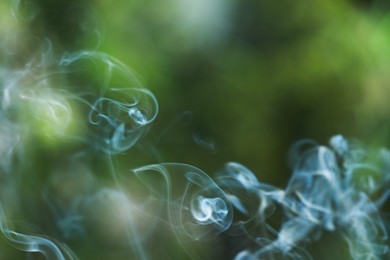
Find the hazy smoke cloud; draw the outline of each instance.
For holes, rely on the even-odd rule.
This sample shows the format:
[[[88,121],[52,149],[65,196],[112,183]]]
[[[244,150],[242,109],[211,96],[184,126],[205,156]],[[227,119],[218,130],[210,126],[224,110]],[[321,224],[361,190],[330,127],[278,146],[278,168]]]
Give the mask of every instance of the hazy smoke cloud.
[[[111,55],[94,50],[82,50],[58,54],[50,39],[30,37],[37,48],[27,61],[17,56],[24,47],[15,43],[14,37],[6,32],[1,46],[0,89],[0,231],[12,247],[28,253],[41,253],[48,259],[77,259],[70,245],[75,245],[80,239],[112,247],[126,245],[130,246],[131,256],[138,259],[151,258],[150,245],[155,242],[152,238],[163,228],[168,228],[188,254],[195,258],[197,253],[192,248],[192,241],[211,241],[219,236],[239,238],[242,243],[233,249],[236,259],[295,259],[310,258],[304,247],[311,242],[320,240],[323,232],[332,232],[342,236],[348,245],[351,256],[355,259],[382,259],[389,254],[387,227],[381,208],[390,196],[388,189],[390,182],[390,151],[386,149],[374,150],[338,135],[332,137],[327,147],[310,140],[303,140],[292,146],[289,156],[292,174],[286,187],[280,188],[264,183],[250,170],[237,162],[230,162],[212,178],[200,169],[184,163],[159,163],[137,167],[131,171],[125,165],[126,171],[115,163],[115,157],[134,147],[145,136],[158,114],[158,102],[152,92],[143,87],[132,70]],[[43,227],[39,232],[16,224],[17,216],[29,210],[42,218]],[[40,175],[45,181],[30,191],[24,191],[26,175]],[[14,1],[9,20],[16,19],[24,9],[30,9],[28,1]],[[193,140],[204,149],[215,150],[214,141],[194,135]],[[17,21],[29,21],[39,14],[39,9],[32,8]],[[72,143],[61,152],[50,150],[53,143]],[[34,159],[44,156],[46,165],[34,168]],[[22,197],[34,194],[39,191],[39,199]],[[43,216],[42,209],[48,209],[51,217]],[[40,200],[35,204],[25,205],[34,199]],[[39,152],[29,157],[32,148]],[[104,176],[99,176],[97,172],[109,172]],[[44,233],[50,228],[55,231],[49,234]],[[281,220],[276,225],[270,219]],[[33,220],[31,226],[40,221]]]

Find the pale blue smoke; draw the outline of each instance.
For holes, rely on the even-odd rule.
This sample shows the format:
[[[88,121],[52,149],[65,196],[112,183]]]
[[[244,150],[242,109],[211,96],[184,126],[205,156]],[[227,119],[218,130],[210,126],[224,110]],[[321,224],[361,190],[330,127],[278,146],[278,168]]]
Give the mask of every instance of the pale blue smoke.
[[[310,257],[304,249],[309,242],[321,239],[322,232],[334,232],[341,235],[348,244],[351,256],[355,259],[382,259],[388,252],[388,234],[379,209],[388,199],[390,192],[386,190],[389,184],[390,153],[387,149],[371,150],[355,141],[350,141],[340,136],[333,136],[330,141],[330,147],[323,146],[309,140],[299,142],[293,146],[289,156],[293,174],[284,189],[263,183],[246,167],[237,163],[230,163],[213,179],[196,167],[178,163],[166,163],[143,166],[134,170],[134,174],[150,191],[150,196],[146,199],[164,213],[156,218],[161,220],[165,214],[171,228],[181,244],[189,251],[188,240],[210,239],[221,233],[240,237],[250,246],[237,250],[236,259],[271,258],[288,258],[297,259]],[[131,70],[115,59],[103,53],[86,51],[64,55],[58,63],[47,61],[49,54],[37,60],[38,64],[31,62],[23,69],[9,77],[4,73],[0,116],[3,123],[0,132],[3,143],[0,152],[3,157],[0,164],[3,171],[10,172],[14,151],[21,149],[23,140],[31,134],[20,130],[25,128],[25,122],[16,122],[10,119],[10,109],[32,101],[45,105],[52,122],[68,124],[73,115],[71,103],[76,103],[86,110],[79,124],[88,127],[88,135],[73,137],[110,156],[127,151],[136,145],[147,132],[158,114],[158,102],[150,91],[139,86]],[[79,211],[102,198],[96,195],[81,195],[65,206],[47,199],[57,220],[57,224],[66,239],[85,234],[85,224],[91,215]],[[2,233],[15,247],[28,252],[39,252],[50,258],[63,259],[63,254],[72,255],[70,251],[59,247],[52,241],[43,237],[22,234],[3,224]],[[102,71],[95,80],[85,82],[88,86],[80,92],[71,87],[65,88],[70,83],[65,80],[54,91],[50,83],[57,77],[75,75],[80,78],[93,76],[97,69]],[[280,208],[284,213],[278,231],[269,221]],[[124,198],[122,192],[102,189],[103,193],[95,194],[109,194]],[[146,258],[141,242],[135,242],[141,258]],[[132,240],[138,240],[134,234],[136,230],[129,227]],[[49,72],[43,67],[46,62],[51,63]],[[25,85],[28,79],[32,79],[27,92]],[[64,121],[57,115],[58,111],[65,117]],[[67,134],[60,128],[62,136]]]
[[[381,218],[379,207],[388,199],[389,192],[384,191],[389,184],[389,150],[371,151],[356,142],[349,141],[338,135],[331,138],[331,147],[322,146],[310,140],[304,140],[297,143],[292,147],[289,157],[293,172],[285,190],[260,182],[249,169],[237,163],[228,163],[223,171],[219,172],[214,182],[202,171],[192,166],[175,163],[145,166],[134,170],[135,175],[151,190],[152,196],[166,206],[170,223],[179,240],[183,240],[185,235],[196,240],[223,232],[235,236],[241,237],[249,246],[237,252],[236,259],[303,259],[310,259],[310,255],[303,249],[307,244],[320,239],[324,231],[337,233],[347,242],[352,259],[383,259],[388,253],[388,238],[384,222]],[[279,230],[276,230],[268,223],[278,209],[282,209],[284,215],[281,221]],[[241,217],[233,222],[233,208]],[[382,196],[375,200],[372,194],[382,192]],[[157,177],[153,177],[157,172],[163,177],[159,182]]]
[[[199,224],[204,225],[214,223],[223,225],[223,221],[229,213],[228,208],[225,202],[220,198],[206,198],[202,196],[198,196],[197,199],[192,202],[191,209],[192,214],[194,218]]]
[[[141,87],[141,85],[133,71],[124,64],[111,56],[101,52],[95,51],[80,51],[82,52],[68,53],[63,55],[59,64],[61,69],[74,77],[87,78],[94,76],[92,82],[86,82],[87,85],[82,92],[75,90],[76,93],[79,92],[78,96],[72,96],[69,98],[77,100],[86,105],[89,112],[88,117],[88,121],[91,131],[91,135],[88,141],[94,147],[103,151],[108,154],[115,154],[125,152],[133,146],[143,137],[158,114],[158,103],[153,93],[147,89]]]
[[[32,235],[20,232],[12,227],[12,220],[15,216],[5,217],[14,210],[10,205],[16,208],[21,207],[23,198],[18,197],[17,185],[28,161],[25,152],[25,145],[47,138],[55,142],[63,137],[89,144],[89,153],[95,149],[102,151],[109,155],[125,152],[137,143],[146,132],[158,113],[158,102],[150,91],[141,87],[130,69],[112,57],[103,53],[92,51],[69,53],[59,58],[53,55],[50,41],[44,38],[42,50],[19,69],[12,69],[0,63],[0,108],[0,142],[0,169],[2,192],[1,202],[10,201],[5,208],[0,210],[0,230],[11,246],[29,253],[42,253],[46,259],[77,259],[65,244],[58,243],[48,236]],[[71,240],[76,237],[81,237],[87,233],[85,227],[86,223],[90,223],[93,213],[86,213],[87,205],[98,204],[99,197],[93,201],[91,194],[83,194],[84,190],[68,204],[60,199],[53,198],[50,192],[43,192],[44,199],[52,210],[58,229],[66,240]],[[82,89],[71,81],[74,76],[77,80],[94,78],[94,74],[98,79],[85,82],[90,85]],[[88,135],[76,132],[68,132],[68,126],[72,124],[81,129],[89,128]],[[123,194],[118,191],[103,192],[102,188],[100,194]],[[99,204],[97,208],[104,207]],[[99,70],[100,74],[95,74]]]
[[[0,206],[0,230],[3,235],[11,245],[19,250],[30,253],[40,253],[45,256],[46,259],[56,259],[63,260],[68,259],[72,260],[77,258],[73,253],[66,245],[53,242],[53,240],[44,236],[23,234],[19,232],[15,232],[11,222],[7,219],[6,214],[1,204]]]
[[[370,198],[371,194],[387,186],[389,177],[385,167],[367,161],[367,149],[345,139],[341,136],[335,136],[330,141],[333,149],[318,145],[312,141],[302,141],[293,146],[290,155],[293,167],[293,174],[286,188],[282,190],[268,186],[263,187],[250,171],[242,167],[234,165],[232,172],[232,164],[228,164],[224,175],[220,177],[221,188],[230,189],[234,197],[233,204],[238,211],[248,215],[248,210],[244,205],[251,199],[259,202],[255,214],[251,216],[250,221],[258,221],[260,225],[267,225],[267,220],[276,205],[282,206],[284,210],[284,218],[276,237],[265,245],[261,244],[258,249],[241,251],[236,257],[239,259],[271,257],[273,252],[280,253],[285,257],[301,258],[295,255],[294,249],[321,237],[321,230],[340,233],[348,243],[351,255],[355,259],[380,259],[388,252],[387,239],[387,232],[383,222],[379,215],[379,209]],[[379,160],[385,165],[389,163],[388,157],[384,157],[387,153],[382,150],[376,154]],[[363,169],[368,169],[373,172],[358,172]],[[258,239],[265,234],[258,234],[253,238]],[[364,173],[368,176],[358,176]],[[364,181],[358,180],[364,177]]]
[[[126,151],[136,144],[139,140],[146,132],[149,125],[155,120],[157,113],[157,102],[154,96],[150,91],[143,89],[111,89],[110,92],[121,97],[122,101],[109,98],[100,98],[93,104],[89,116],[89,121],[96,129],[96,141],[100,149],[108,153],[118,153]]]
[[[164,163],[164,164],[144,166],[133,170],[135,174],[146,187],[153,193],[149,194],[166,207],[168,218],[174,232],[180,237],[184,235],[196,240],[207,237],[211,234],[224,232],[232,224],[232,207],[227,196],[206,173],[195,167],[186,164],[172,163]]]
[[[388,149],[371,150],[356,141],[350,141],[339,135],[332,137],[329,146],[322,146],[311,140],[303,140],[293,146],[289,155],[292,175],[286,187],[282,188],[263,183],[256,175],[243,165],[233,162],[227,164],[213,179],[196,167],[179,163],[165,163],[142,166],[133,170],[133,175],[149,192],[141,204],[132,206],[125,185],[118,182],[120,175],[111,160],[114,155],[126,152],[137,144],[146,134],[158,113],[158,103],[153,93],[142,87],[134,72],[121,62],[109,55],[95,50],[72,52],[56,57],[50,40],[44,38],[37,54],[16,69],[9,69],[17,49],[9,49],[10,43],[0,43],[6,58],[0,65],[0,106],[0,166],[2,182],[2,200],[0,204],[0,230],[5,239],[15,248],[30,253],[42,253],[46,259],[76,259],[71,250],[64,245],[46,236],[17,232],[8,216],[4,201],[9,200],[18,205],[20,201],[12,196],[17,192],[17,185],[6,185],[16,183],[18,179],[14,161],[16,156],[23,151],[23,146],[35,133],[28,121],[13,116],[23,110],[40,123],[44,122],[54,129],[48,131],[58,137],[67,136],[88,145],[87,152],[98,150],[104,153],[111,161],[110,170],[115,177],[114,188],[102,187],[96,184],[87,167],[75,170],[71,168],[57,174],[52,173],[43,195],[53,214],[57,227],[65,240],[86,236],[99,226],[91,224],[91,218],[110,227],[115,224],[130,234],[125,242],[131,244],[138,258],[146,259],[148,255],[143,243],[158,223],[167,223],[183,247],[193,255],[189,241],[212,239],[221,234],[238,237],[245,245],[236,249],[235,259],[295,259],[310,258],[304,247],[315,240],[320,240],[323,232],[331,232],[341,235],[348,245],[352,259],[383,259],[389,256],[387,229],[380,210],[390,195],[390,153]],[[147,223],[148,228],[131,223],[133,215],[146,216],[157,223]],[[194,134],[193,139],[200,146],[211,150],[215,149],[215,143]],[[88,129],[86,134],[67,133],[64,128],[72,123],[76,119],[75,125]],[[29,1],[14,1],[14,14],[29,5]],[[43,107],[49,119],[27,109],[38,105]],[[280,211],[283,216],[277,228],[269,223]],[[40,11],[35,9],[25,13],[25,20],[32,20]],[[56,195],[70,178],[71,188]],[[110,210],[107,218],[99,216],[106,208]],[[77,119],[75,115],[78,110],[82,111]],[[72,171],[77,171],[77,175],[68,175]],[[13,38],[8,35],[3,39]]]

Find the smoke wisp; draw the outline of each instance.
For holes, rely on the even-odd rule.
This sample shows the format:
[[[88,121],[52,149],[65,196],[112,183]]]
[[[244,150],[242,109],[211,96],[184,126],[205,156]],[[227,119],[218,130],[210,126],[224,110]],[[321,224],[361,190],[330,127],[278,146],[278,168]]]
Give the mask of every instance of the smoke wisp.
[[[176,243],[168,250],[177,251],[177,243],[184,251],[186,256],[202,259],[205,253],[195,246],[202,241],[241,241],[226,253],[237,259],[311,259],[310,253],[306,249],[310,243],[321,240],[324,233],[335,233],[344,239],[352,259],[382,259],[389,256],[388,221],[382,209],[390,194],[390,151],[384,148],[375,150],[340,135],[332,136],[327,147],[310,140],[300,141],[293,145],[288,156],[292,174],[286,186],[281,188],[262,182],[255,173],[239,163],[231,162],[213,176],[194,166],[183,163],[162,162],[134,167],[120,165],[117,159],[136,147],[145,138],[157,116],[159,109],[155,95],[141,84],[133,71],[119,60],[95,48],[73,51],[59,51],[49,38],[23,35],[19,29],[20,35],[1,30],[0,98],[0,230],[8,245],[33,257],[38,253],[49,259],[76,259],[88,256],[92,248],[108,259],[148,259],[158,257],[152,247],[157,241],[165,239]],[[29,1],[13,1],[13,8],[5,19],[20,27],[39,14],[38,8],[21,15],[21,8],[28,8]],[[216,148],[213,140],[195,135],[194,142],[213,152]],[[32,46],[34,55],[22,55],[24,49]],[[26,45],[15,42],[24,37],[28,38]]]

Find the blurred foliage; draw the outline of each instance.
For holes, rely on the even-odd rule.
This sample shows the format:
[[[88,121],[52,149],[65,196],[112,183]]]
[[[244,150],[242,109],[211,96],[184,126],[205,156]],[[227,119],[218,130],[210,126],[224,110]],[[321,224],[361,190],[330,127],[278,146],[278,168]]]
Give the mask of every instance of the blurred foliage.
[[[302,138],[312,138],[325,143],[331,135],[339,133],[364,140],[373,144],[390,145],[389,101],[390,29],[389,2],[384,0],[275,1],[269,0],[211,0],[119,1],[113,2],[100,0],[70,1],[37,0],[20,2],[19,10],[26,16],[27,32],[52,40],[54,51],[61,52],[94,49],[106,52],[122,61],[136,71],[141,83],[155,94],[159,102],[160,112],[151,130],[138,146],[116,159],[124,170],[144,164],[170,161],[188,163],[196,166],[211,174],[228,161],[238,161],[254,171],[261,181],[283,186],[290,174],[285,158],[291,143]],[[35,155],[38,166],[48,158],[53,158],[57,155],[51,149],[48,155]],[[9,22],[2,21],[2,31]]]
[[[286,1],[183,1],[172,0],[149,3],[133,1],[129,3],[123,2],[114,5],[98,0],[93,6],[101,16],[105,24],[100,49],[118,57],[140,74],[144,85],[155,93],[160,103],[161,111],[152,133],[156,135],[163,160],[188,162],[211,172],[228,160],[240,161],[252,169],[263,179],[281,184],[288,174],[284,160],[288,148],[295,140],[308,137],[325,142],[333,134],[338,133],[378,143],[388,143],[389,139],[387,114],[388,106],[387,68],[389,64],[389,18],[383,6],[386,1],[300,1],[296,2]],[[215,140],[217,152],[208,152],[196,147],[189,137],[202,129]],[[183,141],[175,146],[164,144],[164,138],[159,132],[182,131]],[[184,110],[192,112],[191,135],[185,132],[177,121]]]

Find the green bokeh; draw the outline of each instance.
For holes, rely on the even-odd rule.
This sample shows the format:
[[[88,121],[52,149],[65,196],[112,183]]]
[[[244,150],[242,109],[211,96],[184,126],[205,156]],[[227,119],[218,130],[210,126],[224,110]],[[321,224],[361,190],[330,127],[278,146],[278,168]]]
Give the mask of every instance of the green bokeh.
[[[245,165],[255,173],[261,181],[284,187],[291,173],[286,160],[288,150],[292,143],[303,138],[312,138],[326,144],[331,135],[340,134],[362,140],[368,144],[390,146],[390,100],[390,19],[386,1],[288,1],[189,0],[139,1],[55,1],[37,0],[19,9],[27,18],[15,25],[39,37],[47,37],[52,41],[53,51],[58,53],[91,49],[108,53],[133,69],[141,84],[153,92],[159,102],[160,112],[150,131],[135,148],[115,159],[123,171],[146,164],[166,162],[190,163],[212,175],[228,161],[236,161]],[[79,148],[55,141],[49,136],[49,141],[41,137],[29,141],[40,143],[28,151],[35,162],[31,164],[39,173],[36,178],[45,179],[58,162],[55,158],[60,154],[70,152]],[[330,255],[320,256],[316,252],[338,247],[332,237],[325,236],[323,244],[315,244],[312,250],[318,259],[329,259]],[[182,258],[184,253],[169,241],[174,240],[171,233],[162,244],[166,247],[166,258]],[[94,249],[76,240],[73,245],[86,260]],[[30,122],[34,127],[57,137],[44,119]],[[81,80],[67,80],[72,89],[83,89]],[[19,54],[20,63],[35,51],[31,50]],[[225,244],[218,242],[215,252],[223,255]],[[110,183],[106,173],[97,169],[95,174]],[[96,79],[101,76],[98,68],[89,76]],[[342,245],[344,253],[331,258],[344,259],[346,253]],[[164,239],[163,233],[152,244]],[[113,259],[121,259],[118,255],[106,256]],[[158,257],[157,251],[151,255]]]

